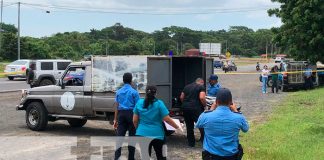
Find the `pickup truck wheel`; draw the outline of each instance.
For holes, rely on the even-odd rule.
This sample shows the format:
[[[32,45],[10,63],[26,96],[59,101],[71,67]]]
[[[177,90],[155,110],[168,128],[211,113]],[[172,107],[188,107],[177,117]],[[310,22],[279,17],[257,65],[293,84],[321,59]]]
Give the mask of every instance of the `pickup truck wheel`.
[[[42,103],[38,102],[32,102],[27,106],[26,113],[26,123],[28,127],[32,130],[36,131],[40,131],[45,129],[48,123],[48,115],[46,110]]]
[[[14,80],[14,77],[8,77],[9,80]]]
[[[67,120],[71,127],[82,127],[86,124],[87,120],[88,119],[69,119]]]
[[[39,86],[42,86],[53,85],[53,82],[49,79],[44,79],[40,82]]]

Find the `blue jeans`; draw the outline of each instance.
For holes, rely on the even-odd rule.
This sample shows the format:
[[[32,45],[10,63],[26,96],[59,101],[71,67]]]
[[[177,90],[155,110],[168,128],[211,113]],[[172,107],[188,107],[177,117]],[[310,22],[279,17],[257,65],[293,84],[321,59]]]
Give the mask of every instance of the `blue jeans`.
[[[264,94],[267,90],[267,85],[268,77],[262,77],[262,91]]]

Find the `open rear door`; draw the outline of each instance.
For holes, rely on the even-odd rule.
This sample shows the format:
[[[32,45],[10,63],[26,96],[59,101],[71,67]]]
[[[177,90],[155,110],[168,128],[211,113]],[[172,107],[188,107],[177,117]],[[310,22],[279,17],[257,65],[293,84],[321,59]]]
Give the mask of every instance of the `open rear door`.
[[[206,81],[205,83],[206,85],[209,79],[210,75],[214,74],[213,59],[214,58],[205,58],[205,81]]]
[[[158,93],[157,94],[157,98],[161,99],[169,109],[172,107],[172,84],[171,86],[172,80],[172,75],[171,58],[169,57],[148,57],[147,60],[147,65],[148,63],[147,70],[147,84],[149,85],[153,85],[157,86]]]

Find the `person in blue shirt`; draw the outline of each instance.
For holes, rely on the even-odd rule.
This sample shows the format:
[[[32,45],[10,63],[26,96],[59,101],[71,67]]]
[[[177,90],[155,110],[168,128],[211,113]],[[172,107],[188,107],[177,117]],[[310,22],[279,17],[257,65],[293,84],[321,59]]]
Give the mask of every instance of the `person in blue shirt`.
[[[221,88],[218,92],[216,98],[215,106],[215,110],[209,111],[202,114],[199,118],[196,125],[197,128],[204,128],[205,134],[203,145],[202,160],[234,160],[241,159],[243,155],[243,151],[242,147],[239,143],[239,131],[247,132],[249,128],[248,123],[243,115],[239,113],[236,107],[232,102],[232,96],[231,91],[225,88]]]
[[[207,96],[217,97],[216,96],[216,95],[218,91],[221,87],[221,86],[218,82],[218,76],[213,74],[213,75],[210,76],[208,85],[207,86]]]
[[[312,72],[312,70],[309,65],[306,65],[306,68],[304,72],[304,78],[305,82],[304,83],[306,91],[308,89],[312,89],[313,87]]]
[[[114,127],[117,131],[117,136],[125,136],[125,135],[128,130],[128,135],[131,136],[135,136],[135,128],[133,124],[132,117],[133,119],[133,110],[136,104],[140,97],[138,92],[134,89],[133,89],[131,85],[132,81],[132,74],[130,73],[125,73],[123,76],[123,80],[124,84],[123,87],[118,90],[116,94],[115,101],[116,106],[115,110],[114,121]],[[134,159],[135,149],[133,146],[128,146],[129,156],[130,160]],[[121,155],[121,149],[120,144],[119,144],[115,153],[115,160],[119,159]]]
[[[160,160],[166,159],[166,155],[163,155],[162,149],[165,142],[165,134],[163,124],[163,120],[169,124],[176,129],[182,130],[181,126],[179,126],[170,118],[168,109],[164,104],[162,100],[155,98],[157,90],[155,86],[147,86],[146,91],[146,95],[145,99],[140,99],[137,103],[133,111],[134,113],[133,118],[133,122],[136,129],[136,135],[151,138],[152,140],[149,146],[149,155],[151,158],[151,151],[153,146],[155,151],[157,159]]]

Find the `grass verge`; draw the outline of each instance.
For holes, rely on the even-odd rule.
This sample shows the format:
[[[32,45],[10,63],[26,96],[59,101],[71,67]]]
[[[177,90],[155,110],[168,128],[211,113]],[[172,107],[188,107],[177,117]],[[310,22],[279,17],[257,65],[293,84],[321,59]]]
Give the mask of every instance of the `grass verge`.
[[[268,121],[262,124],[255,125],[251,124],[251,128],[250,132],[246,134],[242,134],[241,141],[244,148],[244,159],[253,160],[257,159],[264,160],[316,160],[323,159],[324,155],[324,88],[321,88],[310,91],[303,91],[292,93],[287,97],[286,101],[279,105],[269,117]]]
[[[6,65],[7,64],[1,63],[0,63],[0,79],[1,78],[6,77],[2,74],[1,73],[3,73]]]

